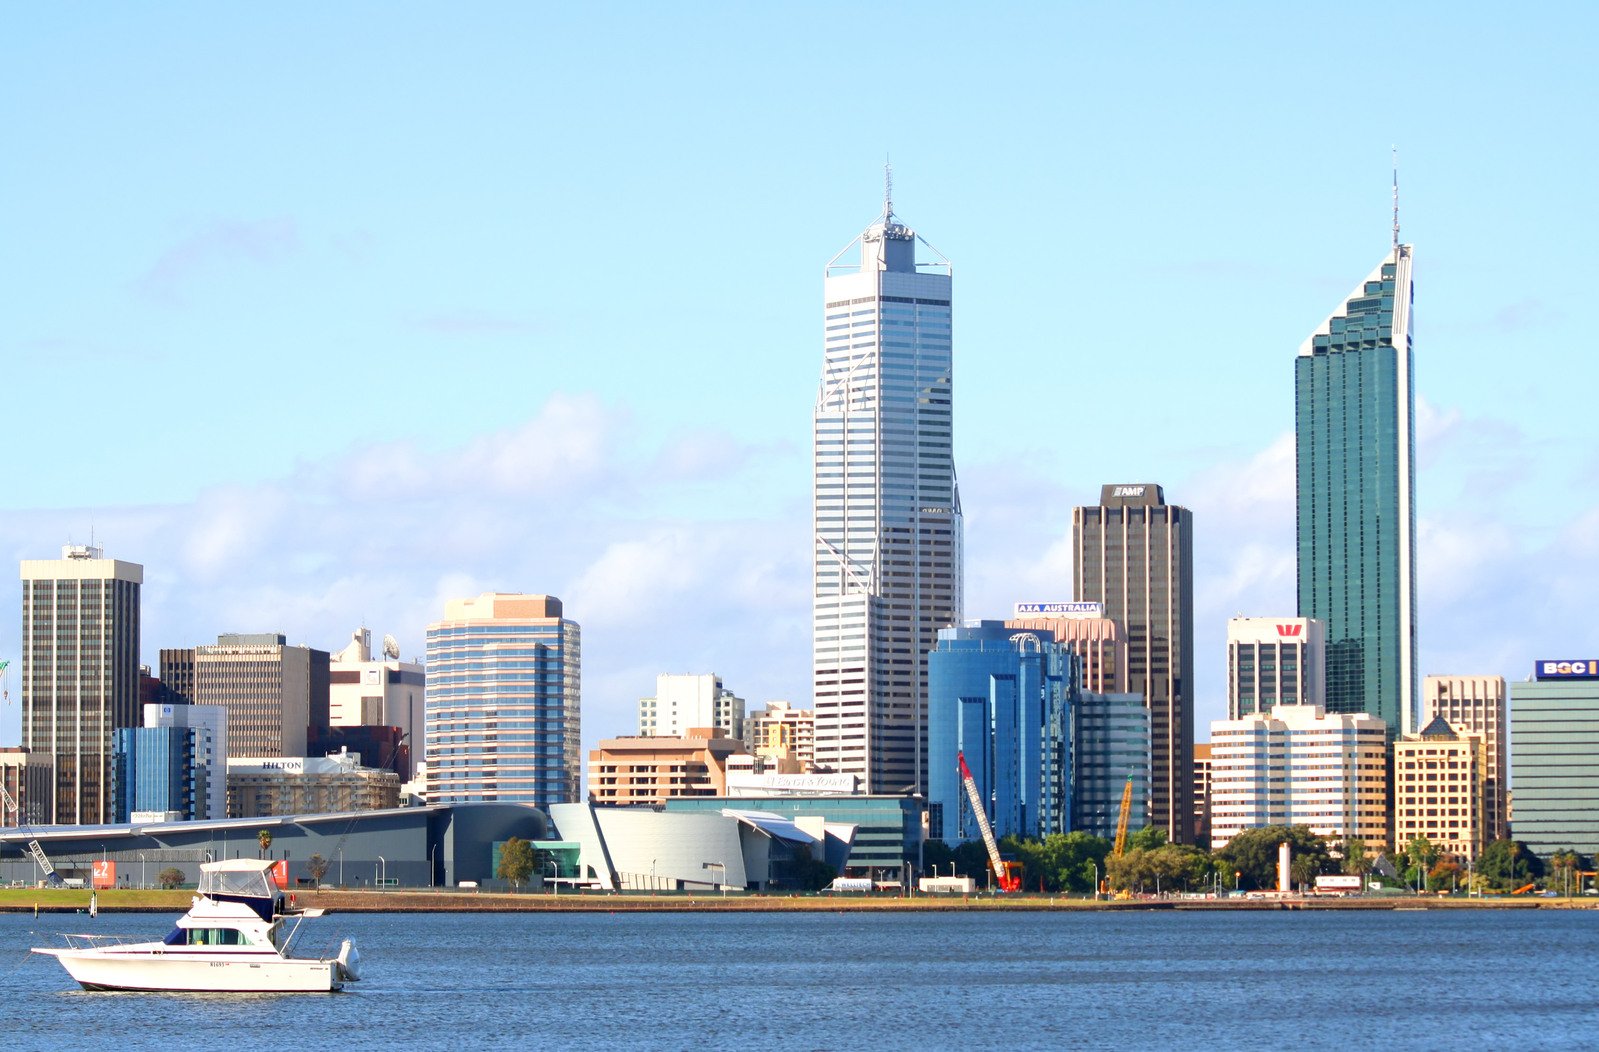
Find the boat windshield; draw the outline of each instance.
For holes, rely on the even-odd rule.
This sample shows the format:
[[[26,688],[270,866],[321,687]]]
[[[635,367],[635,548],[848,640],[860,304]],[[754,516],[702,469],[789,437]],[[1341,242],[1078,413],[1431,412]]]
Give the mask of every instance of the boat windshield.
[[[269,880],[269,871],[262,869],[244,871],[219,869],[213,870],[203,868],[198,890],[201,895],[264,898],[272,898],[276,892],[275,885]]]

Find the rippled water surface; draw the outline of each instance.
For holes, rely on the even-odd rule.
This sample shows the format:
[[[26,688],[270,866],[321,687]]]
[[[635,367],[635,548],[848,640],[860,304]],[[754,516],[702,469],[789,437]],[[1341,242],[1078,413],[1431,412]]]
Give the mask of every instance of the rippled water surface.
[[[0,1018],[7,1048],[178,1049],[243,1040],[275,1050],[418,1048],[914,1049],[975,1048],[1359,1049],[1364,1048],[1599,1048],[1599,911],[1433,911],[1415,912],[757,914],[339,915],[307,923],[302,952],[319,951],[350,934],[361,948],[366,979],[345,994],[282,996],[108,994],[81,992],[55,961],[26,954],[61,930],[156,936],[169,920],[161,915],[63,916],[0,915]]]

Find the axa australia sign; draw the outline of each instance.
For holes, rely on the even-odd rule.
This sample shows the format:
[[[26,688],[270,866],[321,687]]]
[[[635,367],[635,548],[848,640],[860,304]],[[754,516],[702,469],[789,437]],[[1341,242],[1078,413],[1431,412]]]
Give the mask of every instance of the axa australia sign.
[[[1099,602],[1020,602],[1015,604],[1014,619],[1049,618],[1095,619],[1104,617],[1104,605]]]
[[[1599,679],[1599,659],[1591,659],[1563,660],[1540,660],[1535,663],[1535,675],[1538,680],[1557,679]]]

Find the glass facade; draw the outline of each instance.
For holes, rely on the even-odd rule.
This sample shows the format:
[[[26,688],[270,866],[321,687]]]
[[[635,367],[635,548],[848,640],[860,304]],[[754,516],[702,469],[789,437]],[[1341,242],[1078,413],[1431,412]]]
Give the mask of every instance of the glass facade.
[[[429,803],[492,801],[530,803],[541,807],[580,799],[580,626],[561,617],[560,601],[546,596],[491,595],[451,603],[444,620],[428,626],[425,718]]]
[[[1075,707],[1074,746],[1072,760],[1075,795],[1073,829],[1112,839],[1118,824],[1121,800],[1129,777],[1133,786],[1128,830],[1135,831],[1151,823],[1151,719],[1142,697],[1137,694],[1111,694],[1081,693]]]
[[[1599,854],[1599,679],[1550,679],[1511,683],[1511,779],[1513,802],[1512,835],[1542,857],[1558,849],[1573,849],[1585,855]]]
[[[1184,843],[1192,836],[1192,753],[1194,738],[1193,514],[1186,508],[1165,503],[1162,488],[1156,484],[1104,485],[1099,505],[1074,509],[1075,600],[1103,603],[1105,616],[1122,623],[1127,639],[1125,689],[1142,697],[1150,715],[1151,821],[1165,829],[1172,842]]]
[[[1019,632],[996,620],[940,631],[937,648],[929,655],[929,837],[955,844],[979,838],[981,834],[960,777],[957,756],[964,755],[997,836],[1014,835],[1035,838],[1069,831],[1071,810],[1071,717],[1079,666],[1077,656],[1045,633]]]
[[[1298,613],[1324,621],[1326,628],[1325,708],[1336,713],[1366,712],[1385,721],[1391,733],[1413,731],[1418,681],[1415,660],[1415,528],[1411,246],[1398,246],[1301,348],[1295,364]]]
[[[132,812],[177,812],[190,820],[206,818],[208,774],[196,743],[196,731],[182,727],[121,728],[117,733],[114,772],[117,823],[130,821]]]
[[[920,791],[925,787],[927,660],[939,629],[959,621],[961,607],[960,510],[952,447],[951,282],[947,262],[917,264],[917,236],[885,206],[884,215],[828,266],[824,286],[824,362],[813,422],[813,673],[816,761],[842,773],[859,775],[870,792]],[[859,263],[838,261],[858,249]],[[927,266],[942,267],[946,273],[922,272]]]

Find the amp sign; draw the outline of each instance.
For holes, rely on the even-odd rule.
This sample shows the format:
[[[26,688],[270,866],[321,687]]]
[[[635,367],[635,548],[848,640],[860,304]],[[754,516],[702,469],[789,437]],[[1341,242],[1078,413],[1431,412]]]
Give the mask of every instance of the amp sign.
[[[1540,680],[1551,679],[1599,679],[1599,659],[1587,659],[1585,660],[1541,660],[1536,662],[1535,669],[1536,678]]]

